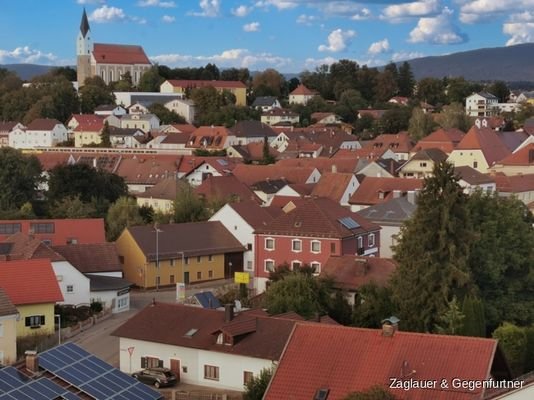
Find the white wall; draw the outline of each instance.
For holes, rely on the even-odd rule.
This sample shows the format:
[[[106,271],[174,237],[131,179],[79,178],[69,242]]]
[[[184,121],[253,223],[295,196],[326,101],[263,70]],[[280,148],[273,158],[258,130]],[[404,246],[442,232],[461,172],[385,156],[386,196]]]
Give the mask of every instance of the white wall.
[[[400,226],[391,226],[380,224],[381,228],[380,235],[380,257],[385,258],[392,258],[394,254],[392,248],[393,244],[397,242],[393,238],[394,235],[398,235],[400,231]]]
[[[193,186],[199,186],[203,182],[202,178],[204,174],[210,174],[213,176],[222,176],[217,170],[207,163],[204,163],[198,167],[187,176],[187,181]]]
[[[141,357],[148,356],[156,357],[162,360],[166,368],[170,368],[170,359],[176,359],[180,360],[181,369],[180,374],[180,382],[188,384],[200,385],[209,387],[241,391],[244,391],[243,378],[244,371],[254,372],[255,377],[264,368],[272,367],[272,361],[258,358],[201,350],[124,338],[120,338],[120,370],[129,374],[141,369]],[[219,366],[219,381],[204,379],[204,365]],[[134,349],[131,358],[128,351],[131,346]]]
[[[82,304],[90,304],[90,280],[67,261],[58,261],[56,262],[52,262],[52,266],[62,293],[64,300],[61,304],[71,304],[75,305]],[[72,285],[72,292],[67,292],[67,286],[69,286]]]
[[[91,302],[96,301],[101,302],[105,308],[112,308],[112,313],[117,313],[122,312],[129,311],[130,307],[130,294],[129,292],[120,296],[117,296],[117,290],[112,290],[108,291],[99,291],[90,293]]]

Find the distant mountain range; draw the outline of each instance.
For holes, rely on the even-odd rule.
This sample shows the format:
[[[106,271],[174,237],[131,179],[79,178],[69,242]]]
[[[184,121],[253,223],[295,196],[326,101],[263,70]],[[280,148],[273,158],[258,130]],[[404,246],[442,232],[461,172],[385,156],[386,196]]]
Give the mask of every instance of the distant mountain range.
[[[427,77],[433,77],[437,78],[462,76],[466,79],[472,81],[485,81],[500,80],[508,82],[534,82],[534,42],[512,46],[480,49],[455,53],[447,55],[426,57],[408,60],[416,79]],[[21,79],[29,80],[35,76],[48,72],[54,66],[49,66],[30,64],[7,64],[0,67],[16,72]],[[283,75],[288,79],[300,76],[295,73],[288,73]]]

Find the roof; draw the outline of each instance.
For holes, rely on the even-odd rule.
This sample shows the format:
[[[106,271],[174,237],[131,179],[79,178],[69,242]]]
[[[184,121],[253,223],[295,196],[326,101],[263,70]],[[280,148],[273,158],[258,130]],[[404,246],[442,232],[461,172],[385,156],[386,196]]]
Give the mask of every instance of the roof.
[[[319,180],[315,185],[311,193],[312,196],[322,197],[326,197],[337,202],[340,202],[352,179],[356,180],[354,174],[350,173],[342,173],[324,172]]]
[[[351,255],[345,255],[341,256],[330,256],[321,269],[321,275],[326,276],[333,279],[335,287],[344,290],[355,290],[363,285],[371,283],[381,286],[385,286],[392,275],[396,268],[396,263],[391,259],[375,257],[363,257]]]
[[[501,173],[496,174],[492,176],[496,183],[497,191],[504,193],[520,193],[525,192],[534,191],[534,174],[527,174],[519,175],[507,176]]]
[[[20,122],[13,121],[0,121],[0,132],[9,132]]]
[[[313,167],[318,169],[322,173],[335,171],[339,173],[353,173],[356,171],[358,163],[358,158],[347,155],[346,157],[334,158],[319,157],[315,158],[303,158],[283,159],[278,161],[276,165],[287,168],[304,167]]]
[[[147,306],[111,334],[115,336],[150,342],[252,357],[271,360],[278,360],[296,321],[288,319],[268,317],[255,313],[242,312],[236,315],[232,321],[225,323],[225,312],[219,310],[156,302],[156,304]],[[217,338],[216,333],[224,330],[236,334],[241,334],[241,337],[235,339],[233,345],[216,344]],[[249,325],[254,325],[254,329],[239,332],[237,328],[242,324]],[[197,330],[191,335],[185,335],[193,330]]]
[[[425,160],[432,161],[436,163],[447,160],[448,156],[445,152],[437,148],[426,148],[419,151],[412,156],[408,162],[414,160]]]
[[[368,115],[376,119],[378,119],[382,117],[383,115],[387,110],[372,109],[359,109],[361,110],[357,110],[357,111],[360,117],[361,116]]]
[[[246,89],[246,85],[240,81],[233,81],[211,80],[167,80],[166,82],[170,83],[173,87],[190,88],[196,88],[210,86],[216,88],[228,89],[235,88],[241,88]]]
[[[394,197],[394,191],[400,191],[402,194],[411,191],[422,189],[423,185],[423,180],[417,179],[393,178],[383,177],[365,177],[358,188],[349,199],[349,204],[372,205],[382,203]]]
[[[0,287],[3,288],[13,303],[17,306],[31,304],[54,303],[63,301],[63,297],[57,282],[50,260],[44,259],[7,261],[0,262]]]
[[[235,151],[246,161],[262,161],[264,157],[264,143],[261,141],[257,142],[251,142],[244,145],[234,145],[230,147]],[[274,148],[268,145],[268,150],[270,155],[276,158],[281,154]]]
[[[42,240],[32,235],[29,235],[22,232],[18,232],[6,238],[3,242],[5,244],[9,244],[9,250],[2,253],[6,260],[18,260],[41,259],[48,259],[51,261],[64,261],[64,258],[42,242]]]
[[[263,207],[259,206],[256,202],[248,201],[244,201],[242,202],[231,203],[227,205],[230,207],[237,213],[254,229],[264,226],[273,219],[272,215]]]
[[[299,84],[290,94],[291,95],[300,95],[307,96],[314,95],[317,93],[316,92],[311,90],[304,85],[303,84]]]
[[[281,116],[293,117],[297,117],[300,115],[290,110],[276,107],[262,113],[262,116],[276,116],[283,117]]]
[[[480,128],[473,126],[467,133],[462,140],[457,146],[455,150],[459,151],[464,150],[481,150],[489,166],[491,166],[496,162],[501,160],[509,155],[510,151],[500,139],[497,135],[496,132],[489,128]]]
[[[62,125],[62,123],[56,119],[38,118],[36,119],[35,119],[27,125],[27,130],[32,131],[50,131],[54,129],[56,125]]]
[[[494,179],[490,175],[484,174],[473,168],[469,166],[461,166],[457,167],[454,167],[455,174],[461,179],[466,182],[472,185],[486,184],[490,183],[494,183]]]
[[[370,147],[376,150],[379,149],[390,149],[394,152],[397,153],[401,152],[406,153],[410,152],[414,145],[408,133],[406,132],[400,132],[396,134],[382,134],[378,136],[367,144],[365,147]]]
[[[86,12],[84,8],[80,25],[80,31],[82,35],[82,37],[86,38],[85,37],[90,29],[90,28]]]
[[[106,44],[100,43],[94,43],[93,50],[93,56],[97,63],[106,64],[133,64],[152,65],[141,46],[135,45]]]
[[[514,151],[530,136],[527,132],[521,131],[497,131],[496,134],[510,151]]]
[[[487,99],[499,99],[496,96],[488,92],[480,91],[482,92],[475,93]]]
[[[235,124],[230,130],[236,137],[259,137],[263,138],[276,137],[277,133],[268,125],[259,121],[251,120],[246,121],[240,121]]]
[[[14,315],[18,314],[18,310],[12,302],[5,290],[1,287],[0,288],[0,317],[2,317]]]
[[[422,149],[433,148],[437,148],[448,154],[449,154],[453,151],[457,144],[461,141],[465,134],[461,130],[453,128],[449,129],[440,128],[429,135],[421,139],[415,146],[411,151],[418,151]]]
[[[347,208],[341,206],[336,202],[327,198],[313,198],[294,203],[297,206],[287,213],[283,213],[274,219],[265,226],[256,229],[256,233],[295,236],[302,236],[340,238],[350,237],[361,233],[379,230],[379,226],[369,221],[363,217],[352,212]],[[348,228],[341,220],[351,218],[354,224],[354,228]]]
[[[198,186],[194,190],[197,194],[209,201],[213,200],[217,201],[232,202],[238,202],[251,200],[259,204],[261,200],[248,186],[240,181],[234,175],[227,175],[225,176],[210,176],[207,178]]]
[[[241,181],[248,185],[252,185],[261,181],[273,179],[284,179],[289,183],[306,183],[315,170],[315,167],[297,167],[293,168],[289,167],[285,167],[278,164],[262,165],[255,165],[239,164],[233,169],[232,173]]]
[[[311,400],[320,388],[329,389],[328,399],[341,399],[351,392],[365,390],[376,384],[389,389],[392,377],[402,381],[411,378],[421,382],[425,380],[436,380],[436,390],[412,388],[409,392],[411,400],[472,400],[482,398],[482,388],[471,391],[456,389],[443,389],[438,385],[444,378],[450,383],[453,378],[459,378],[463,381],[480,381],[490,378],[490,372],[497,348],[497,341],[493,339],[404,332],[398,331],[391,337],[383,336],[381,330],[377,330],[326,325],[314,325],[297,323],[265,395],[265,400],[286,399],[289,392],[294,400]],[[405,398],[407,392],[401,389],[393,389],[393,395]]]
[[[51,248],[62,256],[72,265],[82,273],[88,273],[111,272],[122,271],[122,266],[120,262],[116,247],[114,243],[99,243],[95,244],[74,244],[55,246]]]
[[[498,164],[506,165],[513,166],[511,165],[526,166],[534,166],[534,143],[530,143],[530,144],[520,149],[516,152],[511,154],[498,162]]]
[[[90,274],[85,276],[90,280],[90,292],[103,291],[116,291],[129,288],[135,284],[130,282],[125,279],[117,277],[97,275]]]
[[[78,132],[89,131],[101,131],[104,126],[104,118],[101,116],[93,114],[78,114],[72,116],[70,120],[75,119],[78,123],[74,130]]]
[[[252,105],[252,107],[272,106],[277,100],[277,98],[273,96],[259,96],[261,97],[256,97]]]
[[[174,224],[163,224],[158,226],[158,255],[160,260],[169,259],[178,257],[182,251],[186,257],[202,255],[213,255],[234,252],[242,252],[245,250],[239,241],[218,221],[207,221],[205,222],[198,222]],[[151,226],[135,226],[127,228],[147,259],[151,261],[155,260],[156,256],[156,230]]]
[[[201,126],[194,131],[189,138],[188,147],[205,147],[224,148],[227,137],[232,135],[232,132],[227,128],[223,126]]]
[[[408,200],[407,196],[401,196],[396,198],[392,198],[388,201],[365,208],[357,212],[357,214],[362,216],[373,222],[383,225],[400,225],[412,216],[416,209],[416,205]]]
[[[173,177],[168,177],[158,182],[153,186],[147,189],[145,192],[139,193],[135,196],[138,198],[150,198],[159,199],[170,200],[174,201],[177,197],[178,191],[180,187],[177,180]]]
[[[124,178],[127,184],[131,184],[135,183],[154,184],[174,175],[178,168],[181,158],[176,155],[150,154],[152,155],[137,155],[130,157],[122,157],[121,161],[115,173]]]

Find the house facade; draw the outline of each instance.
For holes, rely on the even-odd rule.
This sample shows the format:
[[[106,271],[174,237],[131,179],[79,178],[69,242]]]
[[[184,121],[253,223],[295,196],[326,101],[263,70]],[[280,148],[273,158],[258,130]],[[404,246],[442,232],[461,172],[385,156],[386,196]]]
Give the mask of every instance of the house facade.
[[[261,118],[261,122],[272,126],[281,124],[290,126],[299,123],[300,119],[299,115],[291,110],[280,108],[274,108],[262,113]]]
[[[4,366],[15,362],[17,358],[17,321],[20,315],[18,311],[7,294],[4,289],[0,288],[0,333],[1,331],[0,340],[0,364]]]
[[[405,163],[400,168],[398,174],[400,178],[408,178],[423,179],[432,175],[433,171],[435,165],[446,160],[448,155],[439,149],[433,148],[431,149],[424,149],[417,152]]]
[[[20,127],[20,126],[12,130],[9,134],[9,146],[18,149],[33,149],[39,147],[55,147],[58,143],[65,142],[68,138],[68,132],[65,126],[57,120],[51,119],[39,118],[29,123],[25,129]]]
[[[496,115],[498,110],[497,106],[498,102],[498,98],[491,93],[483,92],[474,93],[466,98],[466,105],[465,103],[466,115],[474,117],[490,117]]]
[[[165,108],[176,113],[181,116],[185,119],[187,123],[193,123],[195,120],[195,105],[193,101],[185,99],[174,99],[164,104]]]
[[[299,84],[298,87],[293,90],[289,95],[289,104],[299,104],[306,105],[308,102],[310,100],[317,95],[317,93],[309,89],[303,84]]]
[[[213,87],[219,92],[227,91],[231,93],[236,97],[236,106],[246,106],[246,86],[243,82],[239,81],[196,80],[195,80],[167,80],[160,85],[160,93],[178,93],[183,95],[187,95],[189,91],[197,88],[208,87]]]
[[[159,128],[160,122],[159,118],[153,114],[129,114],[121,117],[121,128],[134,129],[139,129],[146,133]]]

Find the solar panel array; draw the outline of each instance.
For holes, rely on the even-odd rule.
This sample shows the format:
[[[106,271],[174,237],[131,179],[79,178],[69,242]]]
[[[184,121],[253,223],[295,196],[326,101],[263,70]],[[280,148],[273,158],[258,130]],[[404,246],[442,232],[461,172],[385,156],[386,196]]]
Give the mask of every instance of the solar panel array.
[[[98,400],[110,399],[119,400],[157,400],[162,398],[161,394],[126,374],[120,371],[72,343],[67,343],[49,350],[39,355],[39,365],[43,368]]]
[[[48,379],[42,378],[35,380],[31,380],[16,369],[12,367],[6,367],[0,370],[0,400],[49,400],[61,398],[68,400],[79,400],[78,396],[72,393]]]
[[[350,217],[345,217],[340,219],[339,218],[339,222],[345,227],[350,230],[355,229],[360,227],[360,225]]]

